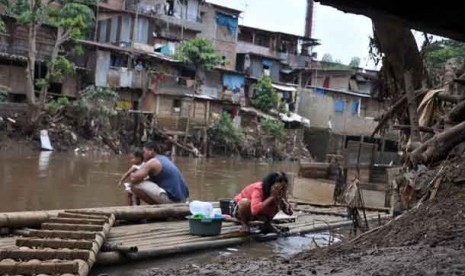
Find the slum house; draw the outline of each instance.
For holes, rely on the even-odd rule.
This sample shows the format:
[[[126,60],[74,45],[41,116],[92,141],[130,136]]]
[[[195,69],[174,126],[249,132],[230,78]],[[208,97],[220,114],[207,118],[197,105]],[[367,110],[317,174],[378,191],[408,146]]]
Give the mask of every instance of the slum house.
[[[96,84],[102,86],[108,86],[107,75],[112,75],[114,81],[122,80],[121,86],[111,86],[118,89],[123,103],[119,103],[121,107],[136,109],[138,104],[137,100],[141,97],[144,88],[148,88],[147,69],[165,68],[166,63],[159,63],[160,60],[169,62],[174,61],[165,55],[173,54],[180,40],[192,38],[199,32],[198,27],[197,17],[187,13],[187,6],[195,10],[195,5],[188,0],[187,5],[181,5],[178,1],[171,7],[177,12],[174,12],[166,5],[167,1],[134,1],[112,0],[99,3],[98,23],[95,40],[91,44],[98,45],[99,49],[96,67]],[[155,62],[150,62],[151,58]]]
[[[392,161],[397,161],[397,138],[396,133],[389,133],[382,137],[378,137],[373,140],[369,139],[376,126],[375,118],[379,116],[386,107],[384,102],[372,96],[371,91],[376,90],[374,79],[360,79],[352,70],[344,69],[340,70],[330,69],[312,69],[314,76],[310,85],[299,93],[298,114],[311,119],[311,128],[306,133],[306,140],[312,153],[319,162],[325,160],[326,154],[342,154],[347,147],[349,141],[356,141],[375,142],[378,146],[377,151],[381,152],[376,156],[374,162],[385,163]],[[363,90],[354,90],[363,86]]]
[[[233,71],[236,67],[236,56],[237,38],[239,30],[238,27],[238,19],[241,11],[206,2],[201,7],[200,15],[202,19],[202,31],[199,36],[206,38],[211,42],[222,58],[225,64],[222,67]]]
[[[18,24],[14,18],[5,16],[1,16],[6,25],[6,32],[0,32],[0,85],[6,88],[9,93],[9,101],[14,102],[26,102],[26,80],[25,71],[28,53],[28,31],[26,26]],[[47,71],[47,63],[50,59],[55,42],[55,37],[56,29],[49,26],[42,25],[38,30],[36,43],[37,47],[37,58],[35,66],[35,79],[45,78]],[[84,64],[80,62],[74,57],[69,57],[75,62],[77,71],[75,75],[69,75],[59,80],[55,80],[50,84],[49,93],[50,96],[64,96],[72,98],[76,97],[81,88],[81,85],[85,76]],[[41,89],[36,86],[37,93]]]
[[[289,111],[293,111],[295,107],[296,93],[294,85],[288,85],[289,80],[282,77],[282,73],[295,67],[305,67],[312,59],[310,55],[312,51],[312,47],[319,44],[316,40],[311,38],[278,32],[274,32],[256,28],[241,25],[237,46],[237,61],[236,70],[245,72],[248,77],[245,87],[247,97],[253,97],[251,86],[258,79],[264,75],[270,76],[281,99],[285,98],[285,103]],[[297,84],[296,80],[293,84]]]
[[[145,1],[120,3],[113,1],[106,3],[102,3],[99,15],[99,27],[97,33],[98,42],[86,42],[99,48],[96,69],[96,81],[98,85],[116,88],[123,97],[117,105],[121,108],[139,109],[143,113],[155,115],[158,126],[173,133],[181,135],[192,130],[203,128],[209,124],[211,113],[216,111],[221,112],[222,105],[238,105],[238,103],[222,101],[221,97],[224,89],[222,78],[228,74],[215,70],[205,72],[200,69],[197,73],[199,84],[196,91],[194,85],[194,80],[196,75],[195,68],[181,64],[168,56],[174,53],[179,42],[183,40],[195,37],[205,22],[200,22],[200,16],[211,16],[210,21],[215,22],[216,12],[202,13],[194,16],[191,10],[187,11],[190,2],[184,7],[178,2],[174,2],[174,12],[165,14],[165,10],[160,8],[160,1]],[[188,12],[177,14],[177,10]]]

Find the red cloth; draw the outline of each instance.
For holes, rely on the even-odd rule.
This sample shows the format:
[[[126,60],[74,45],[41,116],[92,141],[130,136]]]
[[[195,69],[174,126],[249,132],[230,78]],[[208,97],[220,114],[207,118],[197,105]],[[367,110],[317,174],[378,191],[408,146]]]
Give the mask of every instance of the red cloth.
[[[257,182],[248,185],[238,194],[234,197],[234,201],[237,203],[242,199],[246,198],[250,200],[251,210],[252,215],[255,216],[260,215],[264,215],[269,217],[274,216],[276,212],[275,208],[265,207],[262,204],[265,199],[263,193],[262,182]]]

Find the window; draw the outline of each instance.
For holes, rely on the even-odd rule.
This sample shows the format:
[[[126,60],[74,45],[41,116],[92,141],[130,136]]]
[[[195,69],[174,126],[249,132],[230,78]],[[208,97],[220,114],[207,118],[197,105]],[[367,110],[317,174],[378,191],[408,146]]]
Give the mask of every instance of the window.
[[[354,115],[358,115],[359,109],[359,101],[357,100],[353,100],[351,103],[351,114]]]
[[[147,44],[148,42],[148,34],[149,22],[147,18],[138,18],[137,25],[137,30],[135,42]]]
[[[110,38],[110,43],[115,44],[117,41],[118,23],[118,17],[113,17],[112,19],[111,17],[111,21]]]
[[[120,42],[129,44],[130,43],[130,39],[131,25],[132,27],[131,21],[131,17],[127,15],[124,15],[122,18],[122,23],[120,37]]]
[[[342,113],[344,112],[344,108],[345,104],[344,100],[335,100],[334,103],[334,111],[338,113]]]
[[[173,113],[179,113],[181,110],[181,100],[177,99],[176,99],[174,100],[173,101]]]
[[[266,65],[263,65],[263,75],[266,76],[270,76],[270,66]]]
[[[99,33],[98,42],[100,42],[102,43],[106,42],[107,28],[107,21],[105,20],[101,21],[99,21]]]

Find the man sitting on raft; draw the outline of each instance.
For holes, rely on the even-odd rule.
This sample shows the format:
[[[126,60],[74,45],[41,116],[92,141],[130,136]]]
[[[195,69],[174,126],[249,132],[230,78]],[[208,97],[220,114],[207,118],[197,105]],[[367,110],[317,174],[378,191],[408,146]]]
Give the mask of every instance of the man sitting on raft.
[[[159,154],[161,152],[161,145],[154,142],[147,142],[143,148],[144,165],[138,170],[132,173],[130,177],[131,183],[131,190],[135,195],[148,204],[155,204],[174,203],[185,202],[189,195],[189,190],[181,173],[174,163],[166,156]]]

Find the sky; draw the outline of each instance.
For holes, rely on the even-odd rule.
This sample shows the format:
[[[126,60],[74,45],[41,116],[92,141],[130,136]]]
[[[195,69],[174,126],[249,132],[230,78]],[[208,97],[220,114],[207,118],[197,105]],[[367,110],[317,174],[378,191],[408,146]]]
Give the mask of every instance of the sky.
[[[340,60],[343,64],[348,64],[352,57],[359,57],[361,60],[360,66],[370,69],[375,69],[375,64],[368,59],[369,41],[369,37],[372,36],[372,24],[370,19],[364,16],[344,13],[334,8],[315,3],[313,18],[313,28],[312,37],[320,40],[321,45],[314,49],[319,60],[326,53],[331,54],[334,60]],[[243,11],[240,18],[239,23],[248,26],[299,35],[303,35],[304,31],[306,12],[306,0],[207,0],[209,2],[237,9]]]

